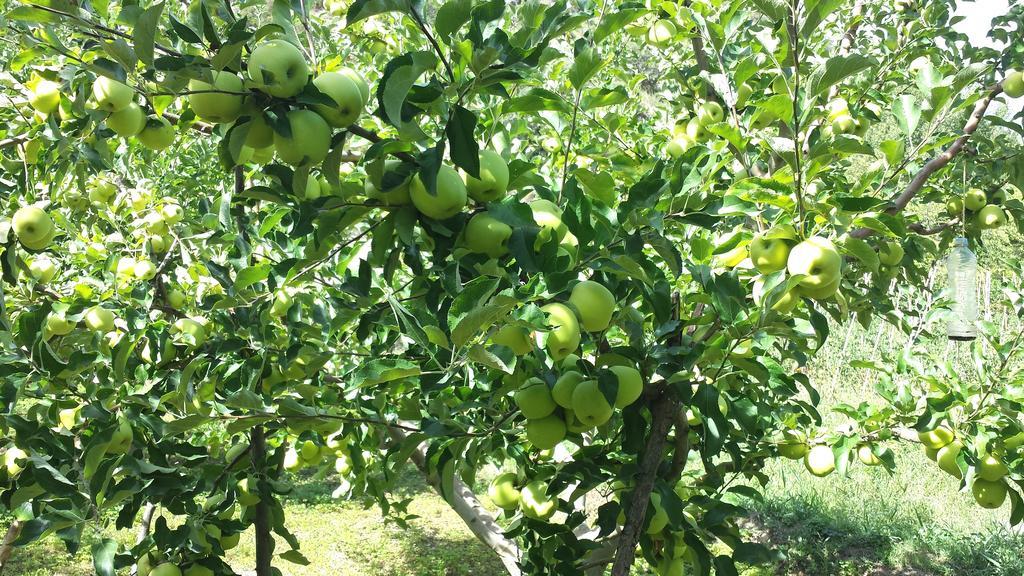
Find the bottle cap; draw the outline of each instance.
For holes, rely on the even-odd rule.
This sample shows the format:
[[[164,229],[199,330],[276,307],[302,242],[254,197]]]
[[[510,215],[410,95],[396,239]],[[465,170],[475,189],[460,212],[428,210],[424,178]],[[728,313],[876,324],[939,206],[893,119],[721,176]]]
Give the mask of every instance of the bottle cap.
[[[954,239],[953,245],[956,247],[966,247],[968,244],[967,238],[963,237],[958,237]]]

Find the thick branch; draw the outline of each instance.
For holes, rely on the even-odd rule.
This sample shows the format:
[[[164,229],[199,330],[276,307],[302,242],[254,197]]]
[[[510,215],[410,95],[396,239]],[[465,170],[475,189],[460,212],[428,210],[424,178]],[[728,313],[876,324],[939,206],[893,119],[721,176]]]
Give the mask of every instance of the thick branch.
[[[481,505],[470,487],[466,486],[456,474],[453,479],[451,496],[446,496],[442,490],[439,476],[430,473],[426,460],[426,451],[424,446],[420,444],[412,454],[412,461],[424,475],[435,490],[444,497],[474,535],[497,555],[510,576],[522,576],[518,563],[521,553],[517,545],[505,537],[503,529],[496,523],[492,515]],[[407,434],[401,429],[389,426],[387,430],[390,437],[397,443],[407,439]]]
[[[22,521],[15,519],[11,523],[7,532],[0,546],[0,574],[2,574],[9,561],[14,549],[14,543],[21,533],[23,525]]]
[[[989,89],[988,94],[978,102],[963,129],[962,135],[953,142],[948,148],[925,164],[887,210],[888,214],[897,214],[903,210],[920,191],[928,180],[934,173],[948,165],[963,149],[980,124],[990,104],[1003,90],[1001,85],[997,84]],[[871,235],[873,231],[865,227],[852,232],[851,236],[861,238]]]
[[[677,411],[677,402],[663,390],[651,400],[650,407],[652,416],[650,436],[642,453],[642,457],[631,502],[617,547],[611,576],[625,576],[629,574],[635,558],[636,546],[645,521],[646,513],[658,468],[662,461],[673,413]]]

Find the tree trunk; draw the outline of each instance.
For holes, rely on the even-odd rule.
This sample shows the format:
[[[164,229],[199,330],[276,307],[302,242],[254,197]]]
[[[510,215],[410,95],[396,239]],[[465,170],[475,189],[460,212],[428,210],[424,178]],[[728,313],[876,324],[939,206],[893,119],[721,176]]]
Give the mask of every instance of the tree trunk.
[[[271,531],[269,506],[261,493],[261,499],[256,505],[254,529],[255,535],[256,576],[272,576],[272,562],[274,543]],[[257,478],[263,478],[265,470],[266,448],[263,426],[255,426],[251,433],[251,452],[252,466]]]
[[[637,542],[646,517],[646,513],[658,468],[663,459],[663,454],[672,420],[672,415],[677,409],[677,402],[663,391],[652,399],[650,407],[652,416],[651,432],[643,452],[635,488],[632,495],[632,499],[618,543],[611,576],[625,576],[629,574],[634,561]]]

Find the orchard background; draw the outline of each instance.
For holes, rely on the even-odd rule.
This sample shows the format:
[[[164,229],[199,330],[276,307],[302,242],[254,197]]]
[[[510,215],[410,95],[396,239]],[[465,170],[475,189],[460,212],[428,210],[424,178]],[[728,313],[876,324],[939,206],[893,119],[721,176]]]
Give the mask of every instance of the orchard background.
[[[1019,97],[1024,96],[1024,6],[994,19],[989,35],[1001,49],[975,47],[956,31],[953,1],[715,0],[655,3],[360,0],[356,1],[38,2],[2,2],[0,291],[0,398],[4,402],[0,502],[10,522],[0,553],[6,573],[186,574],[622,574],[861,573],[871,570],[1018,574],[1024,437],[1024,299],[1021,262],[1024,165]],[[948,341],[944,258],[959,235],[980,255],[978,339],[968,343]]]

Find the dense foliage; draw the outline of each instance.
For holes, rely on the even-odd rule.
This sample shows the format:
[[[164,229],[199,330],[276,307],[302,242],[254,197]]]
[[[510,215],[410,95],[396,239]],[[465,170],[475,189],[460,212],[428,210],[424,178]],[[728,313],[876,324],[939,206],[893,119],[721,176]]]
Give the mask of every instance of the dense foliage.
[[[892,285],[926,286],[957,235],[978,243],[1000,225],[1024,230],[1024,127],[996,104],[1024,94],[1024,6],[995,21],[991,33],[1007,50],[976,49],[952,29],[951,0],[735,0],[642,3],[362,0],[342,2],[196,0],[190,4],[40,0],[6,6],[2,166],[0,389],[5,406],[1,503],[23,521],[18,544],[56,533],[75,552],[85,530],[132,526],[157,509],[150,531],[130,550],[104,538],[90,550],[99,575],[137,565],[139,574],[233,574],[221,558],[248,525],[256,523],[258,575],[271,574],[270,561],[305,562],[278,500],[301,467],[333,468],[347,479],[336,495],[372,497],[395,522],[405,522],[407,502],[389,489],[411,461],[515,574],[628,573],[637,551],[662,574],[736,574],[736,564],[766,561],[774,552],[741,539],[735,495],[755,498],[768,458],[804,458],[809,472],[822,476],[852,465],[894,466],[888,441],[918,441],[987,508],[1009,503],[1013,523],[1022,519],[1022,335],[982,324],[973,375],[926,357],[918,339],[943,332],[948,299],[909,309],[893,300]],[[830,321],[891,322],[912,336],[904,356],[878,369],[880,404],[843,407],[851,425],[823,431],[815,388],[800,369],[829,336]],[[501,515],[483,509],[468,487],[488,464],[501,470],[488,493]],[[1024,318],[1020,281],[1002,291],[1000,303]]]

